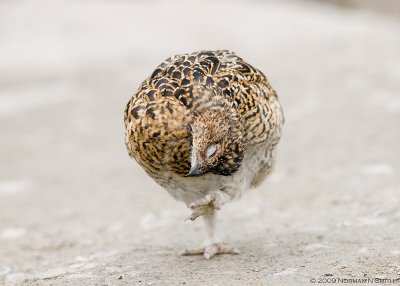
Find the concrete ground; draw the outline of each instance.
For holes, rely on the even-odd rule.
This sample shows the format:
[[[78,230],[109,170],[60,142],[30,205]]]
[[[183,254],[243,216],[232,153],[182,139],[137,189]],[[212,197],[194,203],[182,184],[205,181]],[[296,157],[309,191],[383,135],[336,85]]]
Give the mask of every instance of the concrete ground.
[[[0,264],[0,285],[311,285],[314,280],[321,283],[389,285],[400,277],[400,20],[396,15],[319,4],[314,2],[212,1],[193,2],[185,1],[26,1],[0,2]],[[170,55],[194,50],[229,48],[264,71],[279,94],[287,118],[275,171],[260,188],[248,192],[239,200],[225,206],[218,218],[221,237],[241,250],[243,254],[218,256],[207,262],[203,257],[178,257],[178,250],[199,245],[203,237],[202,221],[183,222],[189,211],[149,178],[139,166],[128,157],[124,144],[123,113],[124,106],[141,81],[151,73],[155,66]]]

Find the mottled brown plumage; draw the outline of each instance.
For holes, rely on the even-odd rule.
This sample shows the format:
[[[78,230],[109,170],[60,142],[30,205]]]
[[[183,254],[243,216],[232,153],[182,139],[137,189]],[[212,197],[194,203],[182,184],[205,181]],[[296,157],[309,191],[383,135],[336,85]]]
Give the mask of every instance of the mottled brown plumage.
[[[246,189],[257,186],[265,177],[271,169],[275,147],[280,138],[283,116],[276,94],[263,74],[230,51],[203,51],[179,55],[170,58],[159,65],[149,78],[144,81],[128,103],[125,111],[126,143],[129,153],[144,169],[155,180],[177,199],[183,201],[193,209],[192,219],[204,214],[209,229],[213,230],[214,209],[219,209],[223,203],[230,200]],[[208,258],[217,253],[231,253],[237,250],[216,242],[213,232],[210,231],[209,243],[204,247],[195,251],[188,251],[184,254],[194,254],[203,253]]]

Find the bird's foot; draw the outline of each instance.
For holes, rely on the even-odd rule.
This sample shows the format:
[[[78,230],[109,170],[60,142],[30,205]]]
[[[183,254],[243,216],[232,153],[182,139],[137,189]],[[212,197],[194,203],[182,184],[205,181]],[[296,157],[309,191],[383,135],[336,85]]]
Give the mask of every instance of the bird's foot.
[[[220,192],[213,192],[208,194],[202,198],[193,202],[188,207],[192,210],[192,214],[185,219],[185,220],[189,220],[193,221],[194,220],[200,216],[205,214],[207,213],[211,214],[214,210],[220,210],[222,206],[222,205],[227,199],[228,195]]]
[[[240,254],[240,251],[236,248],[232,247],[227,244],[221,243],[214,243],[207,245],[207,246],[194,249],[187,249],[179,253],[183,256],[194,255],[202,255],[207,259],[209,259],[218,254]]]
[[[211,213],[213,212],[213,208],[212,207],[207,205],[208,206],[200,206],[194,207],[196,206],[190,207],[192,209],[192,213],[185,219],[185,221],[189,220],[193,221],[200,216],[201,216],[207,213]]]

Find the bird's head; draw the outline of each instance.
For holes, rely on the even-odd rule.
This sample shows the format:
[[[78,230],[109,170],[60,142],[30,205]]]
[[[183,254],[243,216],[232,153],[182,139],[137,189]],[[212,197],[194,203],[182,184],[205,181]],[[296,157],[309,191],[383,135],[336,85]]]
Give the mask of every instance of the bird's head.
[[[192,142],[191,159],[191,168],[187,176],[199,176],[207,173],[211,173],[219,175],[228,176],[237,171],[241,164],[246,147],[246,143],[244,137],[242,125],[237,114],[235,109],[224,105],[217,105],[210,107],[195,115],[191,127]]]

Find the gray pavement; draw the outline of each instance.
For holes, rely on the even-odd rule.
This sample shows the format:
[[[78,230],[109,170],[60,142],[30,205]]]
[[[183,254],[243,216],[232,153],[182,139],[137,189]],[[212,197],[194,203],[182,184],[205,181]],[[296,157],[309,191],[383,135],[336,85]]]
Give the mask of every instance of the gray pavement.
[[[392,14],[376,14],[372,11],[342,8],[310,2],[246,1],[60,1],[0,1],[0,285],[309,285],[311,279],[395,279],[400,277],[400,131],[400,18]],[[286,116],[286,122],[275,171],[260,188],[248,192],[239,200],[225,206],[219,216],[219,229],[224,240],[241,249],[242,255],[219,256],[208,262],[202,257],[178,257],[178,251],[202,243],[202,221],[182,222],[190,212],[149,178],[139,166],[128,157],[124,146],[123,113],[124,105],[143,79],[164,59],[176,53],[219,48],[230,49],[264,71],[279,94]]]

